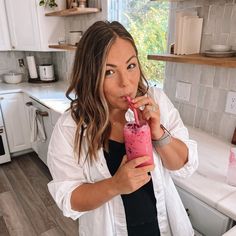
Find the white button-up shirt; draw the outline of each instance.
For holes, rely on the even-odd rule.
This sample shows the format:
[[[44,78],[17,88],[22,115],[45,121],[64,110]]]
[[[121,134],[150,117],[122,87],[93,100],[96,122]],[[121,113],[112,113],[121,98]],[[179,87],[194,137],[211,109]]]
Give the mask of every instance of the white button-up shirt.
[[[54,129],[49,146],[47,163],[53,179],[48,185],[49,191],[60,209],[62,210],[64,215],[75,220],[79,218],[79,232],[80,236],[124,236],[128,235],[124,208],[121,196],[117,196],[96,209],[85,212],[80,212],[72,210],[70,200],[72,191],[79,186],[85,183],[93,183],[111,177],[102,149],[98,150],[98,159],[91,166],[86,159],[86,143],[85,141],[79,163],[78,160],[78,155],[74,153],[73,148],[76,125],[69,112],[65,112],[59,119]],[[176,171],[170,171],[163,166],[161,159],[157,152],[153,148],[153,153],[155,168],[151,173],[156,201],[157,215],[160,231],[162,236],[190,236],[194,234],[191,224],[172,180],[171,175],[176,175],[180,177],[188,177],[195,171],[198,166],[197,143],[189,138],[188,132],[181,119],[179,114],[162,90],[155,88],[151,88],[148,92],[159,106],[161,114],[161,123],[171,132],[172,136],[181,140],[188,146],[188,162],[180,169]]]

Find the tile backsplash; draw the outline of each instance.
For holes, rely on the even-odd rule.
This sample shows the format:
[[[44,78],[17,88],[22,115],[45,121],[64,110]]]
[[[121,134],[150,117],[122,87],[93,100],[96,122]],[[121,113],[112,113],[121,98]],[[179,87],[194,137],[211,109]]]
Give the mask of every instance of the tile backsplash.
[[[164,84],[164,89],[168,96],[178,109],[185,124],[202,129],[223,139],[230,141],[232,137],[236,124],[236,116],[225,112],[226,99],[228,91],[236,91],[236,69],[201,65],[196,65],[176,63],[166,63],[166,78]],[[171,12],[169,30],[169,43],[173,43],[175,21],[174,17],[176,9],[196,8],[200,16],[204,18],[203,33],[201,48],[202,52],[212,44],[224,44],[233,45],[236,49],[236,0],[186,0],[179,2],[175,2],[171,4]],[[72,66],[74,57],[74,52],[26,52],[7,51],[9,52],[0,52],[0,76],[5,73],[11,71],[21,72],[25,74],[25,82],[28,78],[28,73],[26,60],[26,56],[31,55],[35,56],[36,64],[53,63],[55,70],[55,74],[59,80],[67,80],[70,76]],[[66,18],[66,31],[75,30],[86,30],[95,20],[103,20],[107,18],[107,6],[106,1],[97,0],[98,7],[102,7],[102,12],[94,14],[71,17]],[[178,81],[186,82],[191,84],[190,102],[180,100],[175,97],[176,91],[176,85]],[[24,58],[25,67],[19,68],[18,63],[19,58]]]
[[[52,53],[50,52],[32,52],[14,51],[2,51],[4,52],[0,52],[0,77],[2,80],[2,75],[11,71],[21,73],[25,74],[24,75],[22,80],[27,81],[29,76],[27,67],[26,56],[34,56],[35,58],[36,65],[53,63],[52,58]],[[19,59],[23,59],[24,61],[24,65],[23,67],[19,67],[18,60]]]
[[[199,128],[211,134],[228,141],[231,141],[236,124],[236,115],[225,112],[226,101],[228,91],[236,91],[236,68],[229,68],[201,65],[197,65],[177,63],[166,63],[166,78],[164,82],[164,90],[179,111],[184,123],[193,127]],[[174,42],[175,11],[181,9],[197,9],[199,16],[204,18],[202,42],[201,43],[201,51],[208,49],[211,44],[225,44],[234,46],[236,49],[236,0],[190,0],[171,4],[171,14],[169,28],[169,43]],[[176,85],[178,81],[190,83],[191,89],[190,98],[188,102],[175,98],[176,90]]]
[[[27,66],[26,57],[30,55],[34,56],[35,58],[36,65],[44,64],[48,64],[50,63],[54,65],[55,75],[57,79],[62,80],[67,80],[70,76],[72,66],[75,52],[73,51],[68,51],[46,52],[41,52],[5,51],[0,51],[0,79],[2,79],[2,75],[10,71],[20,72],[24,74],[24,80],[27,81],[29,75]],[[90,1],[97,7],[101,9],[100,13],[80,15],[65,18],[66,24],[66,39],[68,42],[68,35],[69,31],[74,30],[79,30],[84,32],[92,23],[98,20],[103,20],[107,19],[107,1],[97,0]],[[18,64],[18,59],[20,59],[23,58],[25,66],[20,68]]]

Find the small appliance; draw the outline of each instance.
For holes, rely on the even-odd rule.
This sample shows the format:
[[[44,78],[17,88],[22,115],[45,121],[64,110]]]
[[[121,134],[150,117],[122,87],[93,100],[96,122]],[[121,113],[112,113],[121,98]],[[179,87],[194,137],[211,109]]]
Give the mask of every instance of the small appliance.
[[[43,81],[51,81],[55,80],[54,73],[54,68],[52,64],[43,64],[39,66],[39,70],[40,80]]]

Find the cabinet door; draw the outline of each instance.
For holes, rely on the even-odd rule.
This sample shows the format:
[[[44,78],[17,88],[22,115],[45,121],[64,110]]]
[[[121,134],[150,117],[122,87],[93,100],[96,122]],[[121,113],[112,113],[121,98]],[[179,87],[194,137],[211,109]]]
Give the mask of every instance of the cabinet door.
[[[39,0],[34,0],[37,2],[36,5],[38,16],[38,21],[40,30],[40,34],[41,38],[40,37],[41,43],[41,51],[47,51],[51,50],[55,51],[53,49],[49,49],[48,45],[52,44],[53,45],[57,45],[59,40],[61,40],[65,39],[65,34],[66,36],[65,30],[66,26],[65,25],[65,18],[63,17],[51,17],[45,16],[46,13],[54,11],[52,9],[43,7],[38,4]]]
[[[30,137],[30,133],[29,124],[26,116],[26,112],[24,104],[23,94],[21,93],[11,93],[13,94],[8,94],[2,95],[0,96],[4,99],[1,100],[1,105],[6,132],[8,140],[10,152],[12,153],[24,150],[31,148]]]
[[[5,0],[6,8],[9,25],[10,37],[11,41],[12,49],[19,50],[40,50],[40,36],[38,23],[37,16],[36,6],[36,2],[32,0],[25,0],[21,1],[17,0]]]
[[[178,191],[182,201],[188,213],[189,217],[194,229],[198,231],[200,234],[210,236],[220,236],[224,233],[231,227],[232,221],[230,218],[224,215],[206,204],[192,195],[180,188],[177,188]]]
[[[11,48],[9,34],[7,19],[5,8],[5,4],[4,0],[0,0],[0,50],[2,51],[6,50],[10,50]]]

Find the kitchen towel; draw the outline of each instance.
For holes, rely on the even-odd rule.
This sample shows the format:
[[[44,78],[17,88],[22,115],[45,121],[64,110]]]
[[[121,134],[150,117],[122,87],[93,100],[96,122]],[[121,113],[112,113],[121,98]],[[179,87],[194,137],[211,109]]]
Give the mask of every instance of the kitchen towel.
[[[30,76],[31,79],[35,79],[38,78],[38,75],[36,67],[35,60],[34,56],[27,56],[26,58],[29,72]]]
[[[31,142],[40,141],[44,142],[46,141],[46,137],[44,125],[43,121],[42,116],[41,117],[38,113],[37,114],[38,110],[37,108],[33,106],[29,106],[29,114],[31,130],[31,138],[30,136]]]

